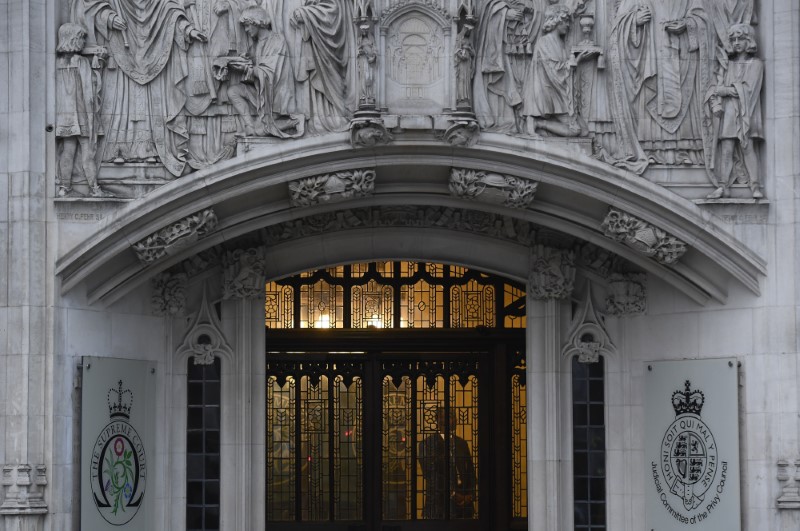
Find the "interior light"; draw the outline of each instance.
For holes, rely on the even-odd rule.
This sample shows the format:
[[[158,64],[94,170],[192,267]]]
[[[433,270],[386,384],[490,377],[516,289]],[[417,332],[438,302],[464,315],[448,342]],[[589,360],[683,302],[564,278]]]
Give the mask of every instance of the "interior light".
[[[329,314],[321,314],[318,320],[314,322],[314,328],[325,328],[323,329],[331,328],[330,318]]]

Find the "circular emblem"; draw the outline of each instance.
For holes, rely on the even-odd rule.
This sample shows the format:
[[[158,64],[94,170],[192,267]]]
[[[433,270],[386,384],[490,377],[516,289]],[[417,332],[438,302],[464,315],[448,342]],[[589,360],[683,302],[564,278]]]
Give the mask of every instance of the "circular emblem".
[[[119,381],[119,389],[109,391],[109,406],[111,413],[111,421],[101,431],[92,449],[91,468],[91,487],[94,501],[99,512],[105,521],[114,526],[123,526],[134,518],[143,502],[146,484],[146,454],[143,440],[129,422],[132,399],[130,390],[122,390],[122,381]],[[117,397],[117,401],[111,402],[112,393]]]
[[[717,447],[710,429],[699,416],[692,414],[684,414],[675,419],[666,430],[661,447],[661,462],[662,472],[671,492],[682,498],[683,505],[686,510],[693,510],[700,505],[706,492],[712,485],[717,469]]]

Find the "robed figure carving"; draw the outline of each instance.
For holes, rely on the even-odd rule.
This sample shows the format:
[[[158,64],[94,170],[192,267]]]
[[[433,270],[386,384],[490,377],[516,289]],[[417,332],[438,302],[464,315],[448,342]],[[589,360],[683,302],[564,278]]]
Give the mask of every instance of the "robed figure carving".
[[[304,121],[302,115],[297,114],[294,93],[294,77],[285,39],[282,34],[274,31],[270,17],[262,7],[250,6],[243,11],[240,20],[247,34],[252,40],[249,53],[239,58],[232,58],[227,63],[229,67],[242,72],[241,81],[233,84],[228,90],[228,97],[244,123],[245,135],[250,136],[273,136],[281,138],[294,138],[303,135]],[[253,110],[258,118],[258,122],[252,118]]]
[[[308,129],[313,132],[338,131],[347,130],[352,113],[356,106],[358,93],[354,83],[356,63],[356,43],[351,4],[348,0],[304,0],[302,5],[294,10],[290,23],[302,34],[300,51],[294,49],[292,53],[299,53],[299,67],[296,73],[298,81],[307,85],[307,102],[309,109],[306,114],[310,115]]]
[[[702,165],[707,140],[702,121],[702,101],[705,90],[709,85],[715,53],[715,30],[701,0],[621,0],[610,36],[610,56],[614,86],[612,101],[618,140],[618,151],[614,156],[614,164],[641,174],[650,163]]]
[[[110,59],[103,78],[104,96],[101,114],[105,133],[100,150],[101,161],[110,161],[121,158],[128,162],[161,162],[172,175],[181,176],[186,168],[189,136],[186,117],[182,112],[189,92],[185,86],[188,73],[187,50],[193,40],[205,41],[206,37],[191,24],[180,0],[76,0],[73,11],[73,20],[85,20],[96,43],[109,47]]]
[[[748,24],[733,24],[727,34],[731,51],[729,60],[718,83],[709,88],[706,96],[707,112],[711,117],[715,135],[714,149],[708,155],[707,164],[710,178],[716,189],[707,198],[714,199],[730,196],[730,186],[737,180],[747,183],[755,200],[764,197],[760,187],[758,160],[755,143],[763,139],[762,111],[760,97],[764,72],[764,63],[755,55],[757,48],[754,28]],[[735,171],[737,161],[740,170]]]
[[[425,519],[446,519],[445,503],[449,503],[449,511],[450,519],[470,519],[475,517],[474,507],[477,482],[475,468],[467,441],[456,435],[456,425],[455,418],[452,414],[449,433],[445,433],[445,409],[439,409],[436,414],[437,424],[437,433],[431,434],[419,444],[418,457],[425,482],[425,494],[422,512]]]

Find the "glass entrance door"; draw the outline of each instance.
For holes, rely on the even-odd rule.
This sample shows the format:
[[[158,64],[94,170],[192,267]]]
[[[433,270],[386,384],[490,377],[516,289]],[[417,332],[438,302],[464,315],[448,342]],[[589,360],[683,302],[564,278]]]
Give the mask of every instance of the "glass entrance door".
[[[482,414],[481,394],[488,385],[480,381],[479,368],[487,353],[339,353],[272,354],[267,361],[266,514],[269,529],[301,529],[318,528],[353,531],[411,531],[421,529],[491,529],[483,515],[481,441],[488,440]]]

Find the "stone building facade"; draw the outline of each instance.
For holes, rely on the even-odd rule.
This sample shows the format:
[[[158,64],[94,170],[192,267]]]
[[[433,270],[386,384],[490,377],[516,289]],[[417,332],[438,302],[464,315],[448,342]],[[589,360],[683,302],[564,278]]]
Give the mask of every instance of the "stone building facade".
[[[15,0],[0,4],[0,530],[87,530],[81,511],[102,509],[83,492],[87,463],[81,454],[96,442],[83,436],[89,359],[138,360],[153,370],[146,490],[138,517],[133,484],[121,503],[135,514],[121,529],[287,529],[310,518],[331,529],[408,529],[443,520],[443,529],[640,530],[666,516],[693,529],[721,529],[680,520],[715,514],[713,486],[743,531],[800,529],[800,5],[795,0]],[[290,443],[298,510],[287,517],[265,508],[275,499],[273,392],[288,380],[274,368],[296,341],[332,356],[342,343],[351,351],[413,353],[418,367],[436,360],[430,345],[475,341],[476,365],[441,389],[465,389],[498,373],[486,368],[500,344],[527,391],[508,418],[495,425],[508,389],[496,384],[476,399],[474,423],[458,400],[443,407],[455,427],[442,438],[455,443],[474,427],[468,441],[479,483],[468,493],[448,488],[451,500],[440,513],[409,500],[409,509],[389,517],[385,473],[377,437],[359,450],[355,513],[339,518],[340,498],[331,496],[322,518],[303,506],[305,468],[299,440]],[[398,313],[369,316],[362,331],[326,336],[305,329],[328,327],[329,321],[301,316],[298,301],[277,334],[270,323],[270,285],[297,289],[314,271],[439,263],[453,278],[478,270],[511,294],[507,321],[475,322],[452,317],[428,325],[427,336],[381,329],[413,328]],[[719,467],[702,425],[719,434],[703,407],[712,408],[714,392],[676,387],[673,420],[692,417],[688,446],[671,445],[665,463],[651,468],[649,440],[661,428],[648,414],[653,367],[660,362],[728,360],[738,389],[726,409],[738,434],[734,466]],[[190,389],[218,367],[216,473],[211,479],[194,469]],[[599,383],[598,467],[583,476],[577,395],[581,377]],[[487,437],[524,418],[524,434],[498,436],[523,457],[522,477],[510,465],[494,475]],[[121,383],[116,396],[108,391],[112,420],[116,412],[131,416]],[[409,446],[409,468],[424,468],[421,434]],[[379,412],[358,422],[359,436],[386,424]],[[213,482],[219,492],[194,501],[193,482]],[[436,433],[436,409],[412,411]],[[408,499],[433,479],[408,480]],[[405,308],[395,294],[369,302]],[[591,495],[576,486],[587,477],[598,485]],[[353,375],[307,376],[353,383]],[[359,328],[346,309],[344,327]],[[521,349],[509,348],[519,328]]]

